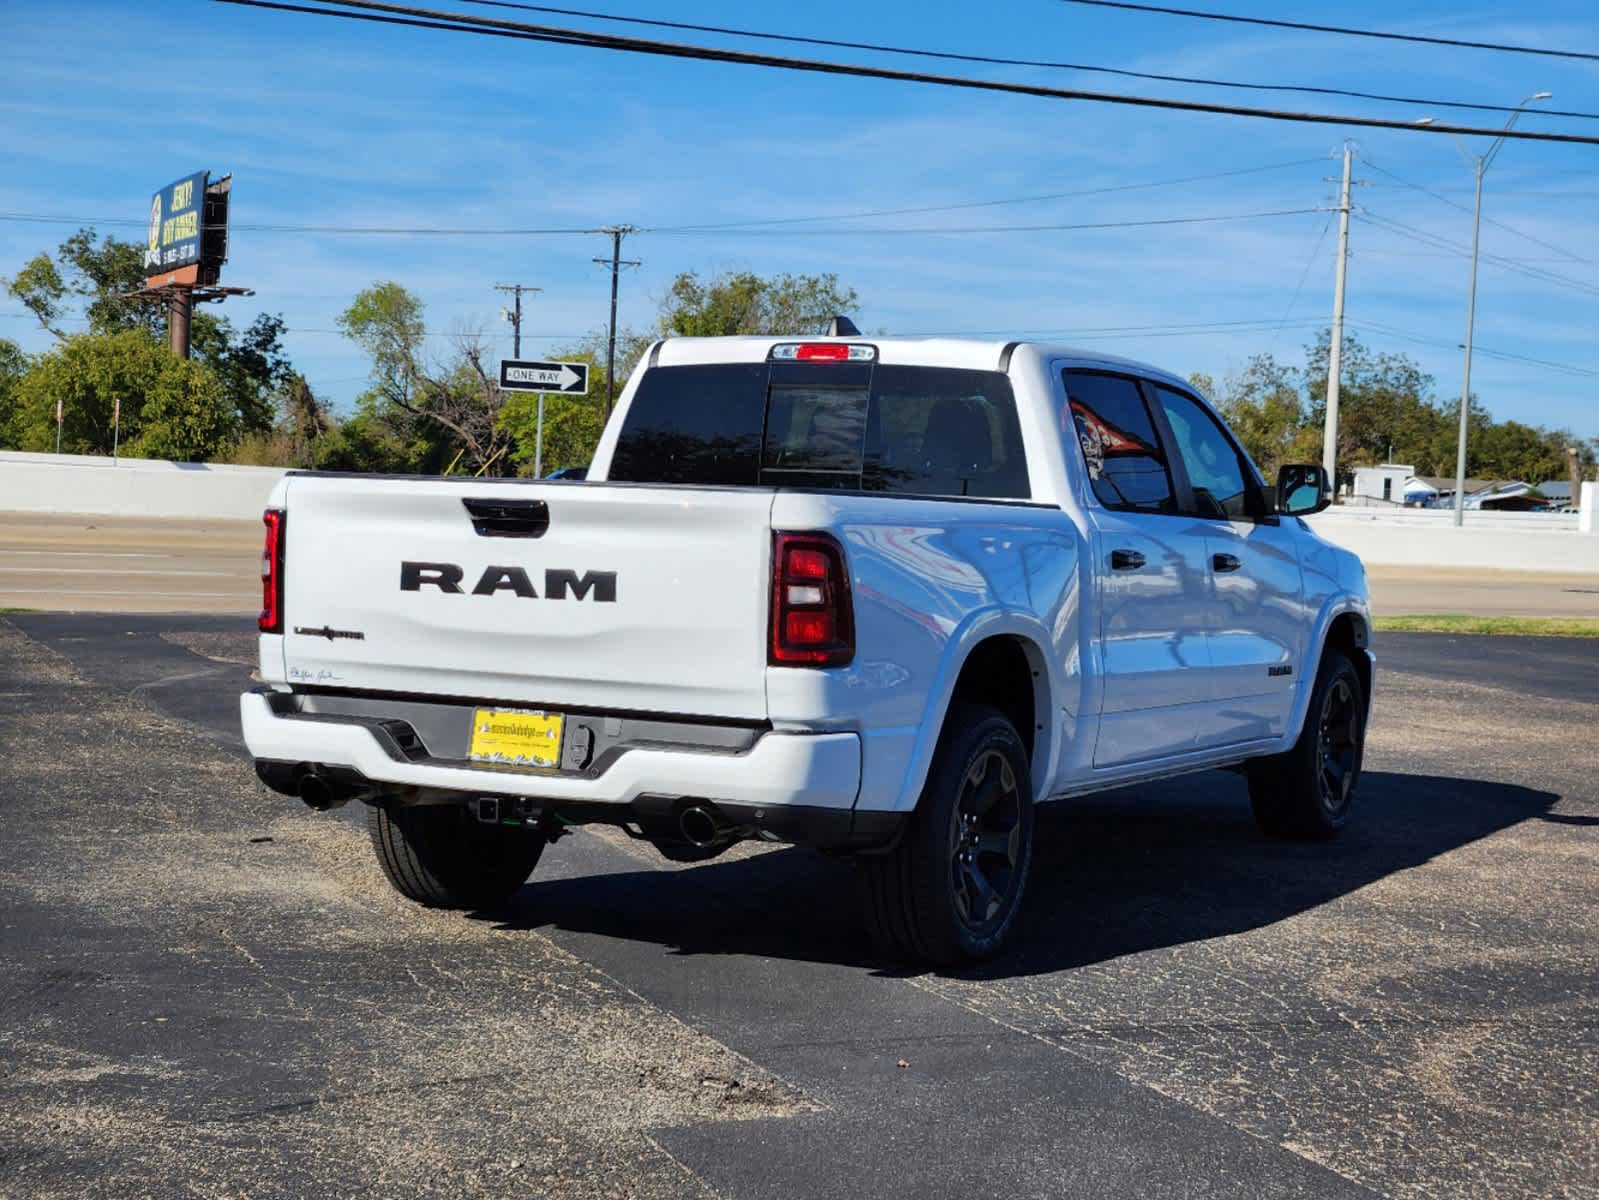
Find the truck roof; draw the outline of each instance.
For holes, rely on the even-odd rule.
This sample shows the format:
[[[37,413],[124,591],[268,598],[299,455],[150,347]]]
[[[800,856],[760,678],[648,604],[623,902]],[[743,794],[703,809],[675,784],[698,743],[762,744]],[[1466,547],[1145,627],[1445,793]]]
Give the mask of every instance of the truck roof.
[[[932,366],[976,370],[997,370],[1007,347],[1014,353],[1024,350],[1044,358],[1064,358],[1170,381],[1192,391],[1193,385],[1173,372],[1145,363],[1089,349],[1027,339],[882,336],[864,335],[843,337],[797,335],[793,336],[675,337],[658,342],[651,359],[651,366],[765,362],[773,345],[791,343],[865,343],[877,347],[879,362],[891,365]]]

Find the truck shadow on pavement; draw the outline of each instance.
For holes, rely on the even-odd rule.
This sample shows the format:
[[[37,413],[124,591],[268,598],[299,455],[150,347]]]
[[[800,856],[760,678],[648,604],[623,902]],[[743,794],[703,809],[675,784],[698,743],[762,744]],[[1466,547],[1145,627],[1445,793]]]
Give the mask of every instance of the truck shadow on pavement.
[[[1560,797],[1550,792],[1483,780],[1384,772],[1365,773],[1354,823],[1340,837],[1325,843],[1293,843],[1268,838],[1254,824],[1241,777],[1213,772],[1066,802],[1041,810],[1033,874],[1020,934],[1008,955],[964,975],[973,978],[1002,978],[1066,970],[1152,950],[1245,932],[1292,917],[1526,820],[1544,817]],[[848,863],[793,848],[685,868],[645,869],[534,880],[496,920],[507,928],[546,928],[664,945],[679,954],[735,954],[889,968],[864,932],[856,869]],[[551,848],[547,861],[559,861],[568,845]]]

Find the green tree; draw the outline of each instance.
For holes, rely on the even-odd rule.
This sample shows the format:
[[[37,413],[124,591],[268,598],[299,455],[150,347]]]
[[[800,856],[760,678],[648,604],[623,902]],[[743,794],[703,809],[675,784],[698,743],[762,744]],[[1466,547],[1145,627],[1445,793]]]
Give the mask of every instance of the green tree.
[[[545,396],[542,467],[544,474],[566,467],[588,466],[604,426],[604,360],[588,349],[555,352],[559,361],[583,361],[590,366],[591,394],[583,397],[550,394]],[[534,469],[537,423],[538,395],[531,393],[515,393],[505,399],[500,418],[503,427],[516,444],[511,458],[519,474],[530,475]]]
[[[662,334],[671,336],[797,335],[821,333],[831,316],[857,314],[861,303],[853,288],[841,288],[836,274],[759,276],[749,272],[726,272],[704,283],[695,272],[677,275],[662,303],[659,318]]]
[[[1440,445],[1447,436],[1447,414],[1433,402],[1433,379],[1406,355],[1372,351],[1354,335],[1345,335],[1341,366],[1337,461],[1341,474],[1355,466],[1387,461],[1414,463],[1420,473],[1427,474],[1438,466]],[[1308,348],[1302,382],[1309,401],[1306,422],[1319,430],[1325,421],[1330,332],[1323,330]]]
[[[424,303],[398,283],[385,280],[362,290],[337,321],[342,332],[368,351],[374,386],[357,401],[373,435],[394,445],[408,445],[416,470],[466,470],[475,474],[504,474],[512,468],[513,439],[499,419],[506,394],[500,392],[490,350],[468,334],[459,338],[452,357],[440,363],[429,363],[425,356]],[[440,451],[454,447],[442,462]]]
[[[287,393],[293,371],[282,344],[285,324],[281,315],[259,314],[241,333],[226,317],[196,312],[191,323],[191,344],[193,356],[211,369],[228,400],[241,433],[265,433],[273,428],[288,398]]]
[[[20,444],[20,431],[18,423],[18,397],[21,381],[26,371],[28,359],[17,343],[0,337],[0,449],[16,449]]]
[[[1306,427],[1305,410],[1292,369],[1267,354],[1253,356],[1242,371],[1227,378],[1220,389],[1209,389],[1213,402],[1268,480],[1274,480],[1280,466],[1290,461],[1302,461],[1302,434]]]
[[[60,401],[63,414],[61,449],[71,453],[110,454],[113,446],[114,413],[120,400],[121,447],[129,456],[166,457],[189,461],[212,458],[223,452],[236,431],[236,423],[225,394],[210,371],[198,361],[174,359],[163,343],[143,329],[126,329],[118,332],[78,335],[32,361],[17,390],[17,421],[23,449],[53,450],[56,436],[55,405]]]
[[[91,227],[77,231],[60,244],[55,256],[41,252],[5,281],[7,293],[30,310],[48,332],[63,340],[70,335],[61,327],[75,307],[81,307],[91,333],[106,333],[136,328],[159,334],[164,319],[155,306],[126,300],[124,295],[141,287],[145,276],[140,245],[108,236],[98,241]]]

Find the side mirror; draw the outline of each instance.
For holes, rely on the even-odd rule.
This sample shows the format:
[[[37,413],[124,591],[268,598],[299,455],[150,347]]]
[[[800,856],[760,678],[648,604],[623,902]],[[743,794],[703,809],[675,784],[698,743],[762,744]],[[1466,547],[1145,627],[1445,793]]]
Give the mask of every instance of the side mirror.
[[[1290,464],[1280,467],[1276,486],[1277,510],[1282,515],[1301,517],[1320,512],[1332,503],[1331,486],[1326,471],[1322,466],[1309,464]]]

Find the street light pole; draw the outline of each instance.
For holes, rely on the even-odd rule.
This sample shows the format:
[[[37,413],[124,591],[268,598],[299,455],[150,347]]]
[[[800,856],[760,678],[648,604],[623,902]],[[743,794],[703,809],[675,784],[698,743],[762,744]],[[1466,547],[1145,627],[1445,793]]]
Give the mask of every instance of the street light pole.
[[[1523,99],[1509,118],[1501,135],[1491,144],[1486,153],[1474,158],[1462,147],[1462,154],[1473,168],[1475,179],[1474,215],[1466,335],[1464,345],[1463,381],[1460,405],[1457,450],[1457,466],[1453,524],[1458,527],[1463,526],[1471,375],[1483,186],[1485,174],[1505,142],[1505,138],[1529,103],[1551,98],[1551,92],[1541,90]]]
[[[1468,431],[1475,307],[1483,182],[1486,169],[1485,161],[1480,157],[1475,164],[1475,189],[1474,218],[1466,332],[1464,346],[1463,381],[1460,408],[1457,449],[1457,470],[1453,524],[1458,527],[1463,525]]]

